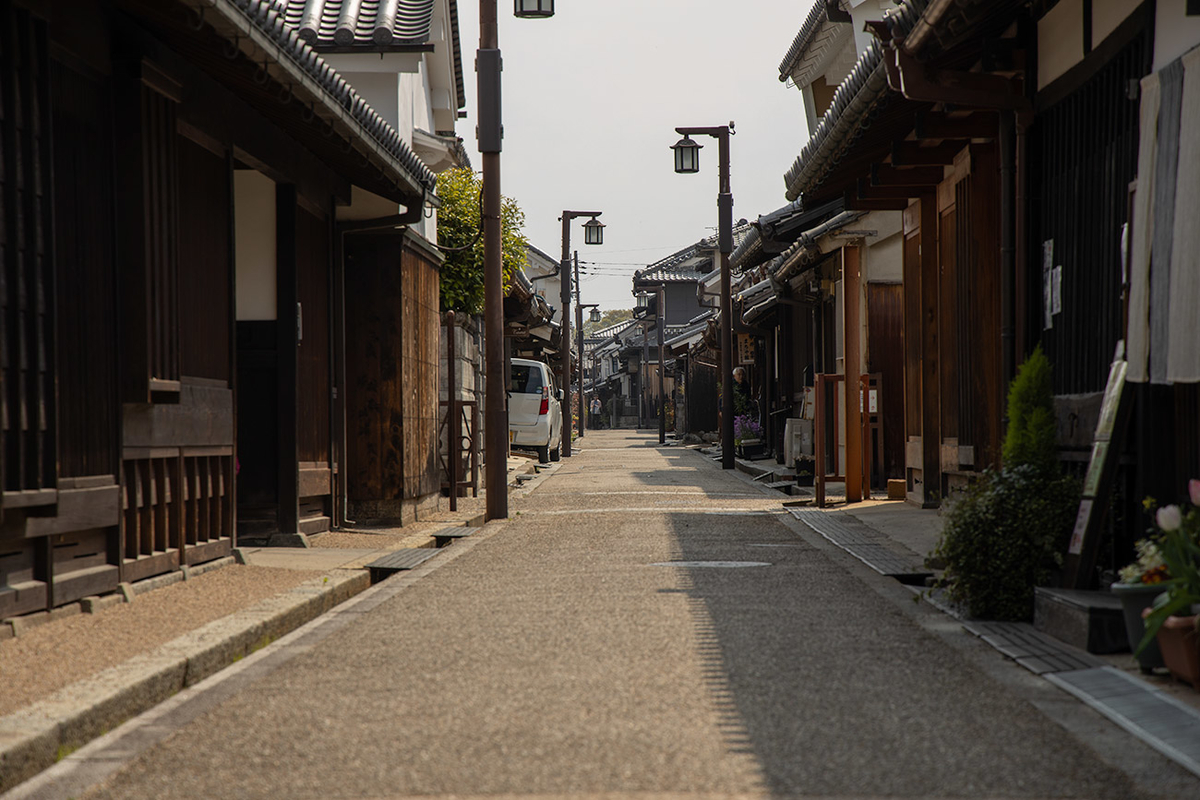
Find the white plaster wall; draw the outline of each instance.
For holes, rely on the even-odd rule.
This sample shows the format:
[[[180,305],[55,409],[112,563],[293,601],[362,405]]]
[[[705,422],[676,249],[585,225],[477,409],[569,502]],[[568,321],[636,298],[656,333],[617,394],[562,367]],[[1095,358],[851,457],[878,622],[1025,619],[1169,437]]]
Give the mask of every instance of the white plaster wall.
[[[234,180],[235,198],[236,316],[237,321],[261,321],[277,319],[277,302],[276,203],[275,182],[255,170],[236,170]]]
[[[868,249],[869,256],[867,265],[866,278],[868,282],[881,283],[902,283],[903,277],[903,237],[901,233],[896,233],[880,240],[874,241]]]
[[[1083,0],[1062,0],[1038,22],[1038,65],[1037,86],[1039,91],[1064,74],[1083,59]]]
[[[1131,13],[1137,9],[1138,4],[1129,0],[1093,0],[1093,13],[1092,36],[1093,47],[1099,46]]]
[[[1158,0],[1155,21],[1155,48],[1153,70],[1157,72],[1174,60],[1200,44],[1200,16],[1186,16],[1186,0]]]

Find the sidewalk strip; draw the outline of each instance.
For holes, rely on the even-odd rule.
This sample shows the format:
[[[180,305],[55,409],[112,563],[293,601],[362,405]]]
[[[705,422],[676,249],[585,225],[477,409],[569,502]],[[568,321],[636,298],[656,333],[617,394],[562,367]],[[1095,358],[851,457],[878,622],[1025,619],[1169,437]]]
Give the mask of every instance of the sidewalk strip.
[[[1046,679],[1073,695],[1161,753],[1195,774],[1200,776],[1200,713],[1142,681],[1110,666],[1099,668],[1046,674]]]
[[[888,537],[853,517],[841,513],[798,508],[787,508],[790,514],[832,543],[854,556],[879,574],[896,579],[905,584],[923,585],[926,577],[932,576],[932,572],[919,563],[915,556],[909,557],[896,551],[896,547]]]

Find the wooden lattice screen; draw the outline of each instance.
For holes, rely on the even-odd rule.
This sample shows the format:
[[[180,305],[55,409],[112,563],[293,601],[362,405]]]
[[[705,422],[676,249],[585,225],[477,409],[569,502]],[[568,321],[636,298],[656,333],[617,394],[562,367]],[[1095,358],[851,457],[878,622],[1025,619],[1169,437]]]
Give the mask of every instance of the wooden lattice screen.
[[[45,22],[7,2],[0,2],[0,221],[0,330],[4,336],[0,356],[2,375],[3,490],[28,491],[53,487],[55,480],[55,456],[53,346],[53,276],[52,272],[50,134],[48,121],[50,81]]]

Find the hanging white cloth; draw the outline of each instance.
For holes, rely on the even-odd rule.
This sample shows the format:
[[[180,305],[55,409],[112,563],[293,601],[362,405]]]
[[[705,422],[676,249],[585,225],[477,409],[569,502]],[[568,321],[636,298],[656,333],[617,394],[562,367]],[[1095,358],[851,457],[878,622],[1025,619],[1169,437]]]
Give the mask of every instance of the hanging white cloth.
[[[1183,56],[1184,75],[1180,127],[1190,144],[1184,147],[1182,137],[1178,160],[1173,245],[1170,268],[1169,345],[1167,356],[1167,382],[1200,382],[1200,223],[1197,211],[1200,207],[1200,149],[1192,138],[1200,128],[1200,47]]]
[[[1132,225],[1132,241],[1127,333],[1127,355],[1128,363],[1127,380],[1140,383],[1148,380],[1148,361],[1150,341],[1149,314],[1151,244],[1153,240],[1154,170],[1158,134],[1157,125],[1160,101],[1159,74],[1153,73],[1142,79],[1140,98],[1140,134],[1136,189]]]

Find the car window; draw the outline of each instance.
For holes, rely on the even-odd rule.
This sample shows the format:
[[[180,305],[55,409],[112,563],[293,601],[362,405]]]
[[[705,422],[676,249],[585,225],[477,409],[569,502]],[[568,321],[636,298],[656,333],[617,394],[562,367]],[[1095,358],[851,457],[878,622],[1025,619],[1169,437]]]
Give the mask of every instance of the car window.
[[[536,366],[516,364],[511,365],[511,391],[517,393],[540,394],[544,385],[541,370]]]

